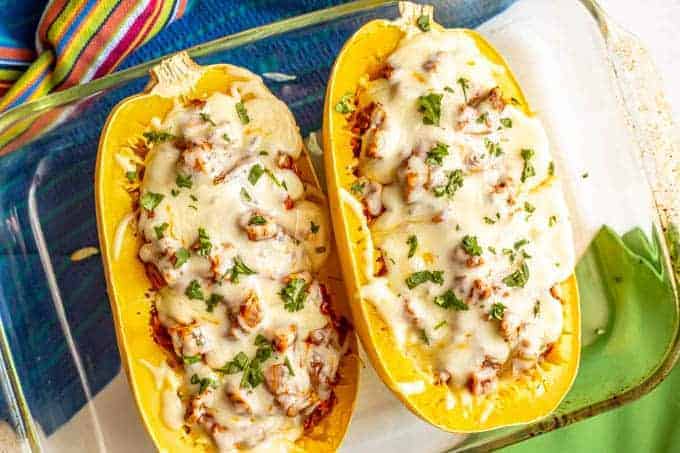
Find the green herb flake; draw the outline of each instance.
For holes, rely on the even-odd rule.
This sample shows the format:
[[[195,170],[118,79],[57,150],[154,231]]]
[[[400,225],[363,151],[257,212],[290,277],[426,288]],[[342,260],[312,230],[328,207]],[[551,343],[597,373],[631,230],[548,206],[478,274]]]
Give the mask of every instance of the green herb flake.
[[[486,248],[493,254],[496,255],[497,253],[497,251],[495,247],[490,246]]]
[[[209,115],[210,114],[208,114],[204,112],[200,112],[199,115],[201,120],[204,122],[208,123],[213,126],[217,126],[216,125]]]
[[[241,188],[240,194],[243,199],[248,202],[252,201],[252,198],[245,188]]]
[[[265,168],[264,171],[274,184],[287,190],[287,185],[286,187],[285,181],[280,181],[269,168]]]
[[[192,188],[193,183],[192,181],[192,177],[189,175],[182,175],[181,173],[177,175],[176,180],[175,182],[178,187],[183,188]]]
[[[364,182],[356,181],[351,185],[350,190],[351,192],[356,195],[362,195],[364,191],[366,183]]]
[[[420,338],[426,345],[430,345],[430,340],[426,333],[425,329],[420,329],[420,333],[419,334]]]
[[[424,32],[426,32],[430,31],[430,17],[426,15],[422,14],[424,15],[419,16],[417,20],[416,21],[417,26]]]
[[[135,171],[127,171],[125,174],[125,175],[127,179],[130,183],[134,182],[137,178],[137,172]]]
[[[183,363],[188,365],[197,363],[201,361],[202,359],[202,355],[200,354],[196,354],[198,355],[190,356],[183,356],[182,361],[183,359]]]
[[[490,155],[494,157],[498,157],[503,154],[503,151],[501,147],[498,143],[492,141],[487,138],[484,138],[484,143],[486,148]]]
[[[201,256],[209,256],[212,249],[212,245],[208,235],[204,228],[198,227],[198,240],[197,253]]]
[[[587,172],[584,173],[580,176],[584,179],[589,177],[589,173]]]
[[[448,145],[438,142],[435,146],[428,151],[425,163],[431,165],[442,165],[443,159],[445,157],[449,154],[448,149]]]
[[[231,140],[228,134],[226,133],[225,132],[222,136],[222,138],[223,138],[225,142],[230,143],[231,141]]]
[[[555,166],[553,161],[552,160],[549,164],[548,169],[548,175],[550,176],[554,176],[555,172]]]
[[[265,225],[267,222],[265,218],[261,215],[255,215],[251,216],[248,222],[248,225]]]
[[[534,317],[537,317],[540,313],[541,305],[541,301],[539,300],[537,300],[534,305],[533,309],[533,313]]]
[[[511,118],[502,118],[501,117],[500,122],[505,128],[511,128],[513,127],[513,123]]]
[[[235,108],[238,116],[242,124],[248,124],[250,121],[247,110],[243,102],[239,102],[235,104]]]
[[[422,113],[423,117],[422,118],[423,124],[439,126],[441,111],[441,102],[443,95],[435,93],[431,93],[419,97],[417,101],[418,111]]]
[[[213,312],[215,305],[216,307],[219,303],[224,301],[224,297],[218,294],[212,293],[214,294],[211,294],[210,298],[205,301],[206,303],[206,310],[209,312]]]
[[[450,199],[454,196],[457,190],[463,186],[463,175],[462,170],[456,169],[455,171],[449,172],[447,176],[448,180],[446,185],[440,186],[436,186],[433,188],[433,192],[436,197],[441,197],[447,195]]]
[[[409,236],[406,242],[409,247],[408,254],[408,258],[410,258],[414,256],[418,246],[418,241],[417,236],[413,235]]]
[[[335,105],[335,111],[342,114],[347,114],[352,112],[355,110],[354,97],[353,93],[345,93],[341,98]]]
[[[251,167],[249,172],[248,179],[251,184],[252,185],[256,185],[261,176],[263,175],[265,170],[264,169],[260,164],[256,164]]]
[[[446,325],[447,325],[447,321],[446,320],[442,320],[434,326],[434,330],[437,330]]]
[[[491,225],[496,223],[496,221],[491,218],[487,216],[484,216],[483,219],[483,221],[487,224]]]
[[[248,267],[241,259],[239,256],[234,258],[234,266],[226,272],[229,276],[229,280],[233,283],[239,283],[239,275],[252,275],[257,273]]]
[[[458,298],[452,290],[448,289],[447,291],[440,295],[434,298],[434,303],[439,306],[445,309],[453,309],[457,311],[465,311],[469,309],[469,306],[465,302]]]
[[[516,250],[518,250],[528,244],[530,242],[526,239],[522,239],[517,241],[513,244],[513,248]]]
[[[152,211],[160,204],[164,197],[164,195],[162,194],[150,192],[145,192],[140,199],[140,205],[148,211]]]
[[[448,86],[445,86],[444,89],[444,91],[451,93],[454,93],[455,92],[452,87]]]
[[[505,285],[509,287],[524,287],[528,281],[530,275],[528,266],[524,261],[520,268],[504,278],[502,280]]]
[[[524,161],[524,164],[520,180],[523,184],[529,177],[532,177],[536,175],[535,169],[531,161],[535,154],[534,150],[526,148],[521,150],[521,156]]]
[[[159,240],[163,239],[165,230],[169,227],[169,225],[166,221],[161,224],[153,227],[156,235],[157,240]]]
[[[408,288],[413,289],[421,284],[428,282],[428,281],[439,285],[443,285],[443,271],[438,270],[434,271],[425,270],[412,273],[405,281]]]
[[[464,95],[465,102],[467,105],[468,101],[468,89],[470,88],[469,81],[468,79],[461,77],[457,79],[458,86],[459,85],[460,85]]]
[[[311,233],[315,234],[319,232],[320,228],[320,225],[316,224],[312,221],[310,221],[310,229]]]
[[[294,278],[286,284],[287,285],[282,288],[279,294],[284,302],[284,307],[287,311],[292,312],[298,311],[304,309],[304,303],[307,297],[308,284],[304,279],[298,278]]]
[[[243,351],[237,353],[232,360],[228,362],[222,367],[216,370],[217,371],[227,374],[236,374],[242,371],[247,368],[249,361],[248,357]]]
[[[466,253],[471,256],[481,256],[482,252],[482,247],[478,244],[478,240],[476,236],[465,235],[461,242],[461,246]]]
[[[558,219],[556,215],[551,215],[548,219],[548,225],[549,227],[553,227],[557,223]]]
[[[295,374],[293,368],[289,359],[287,355],[284,360],[284,364],[287,368],[289,373],[291,376],[295,376]]]
[[[535,206],[528,202],[525,202],[524,205],[524,210],[530,214],[532,214],[535,210],[536,209]]]
[[[477,120],[476,118],[476,123],[480,124],[485,123],[488,121],[488,112],[485,112],[478,116]]]
[[[185,263],[188,261],[190,254],[188,250],[184,248],[179,248],[175,253],[175,262],[174,266],[175,268],[179,268]]]
[[[204,300],[204,296],[200,285],[198,281],[194,279],[190,282],[185,291],[185,295],[190,299],[195,300]]]
[[[201,393],[209,387],[216,387],[216,384],[214,380],[208,377],[204,378],[199,378],[195,373],[191,378],[190,382],[195,385],[199,385],[199,393]]]
[[[144,137],[148,143],[155,144],[171,140],[176,138],[174,135],[164,131],[148,131],[143,133]]]
[[[498,320],[502,320],[504,318],[504,314],[506,307],[504,304],[500,303],[494,303],[491,307],[490,313],[489,314],[490,318]]]
[[[171,189],[171,194],[173,197],[177,197],[179,195],[180,191],[176,189],[172,188],[174,189]]]

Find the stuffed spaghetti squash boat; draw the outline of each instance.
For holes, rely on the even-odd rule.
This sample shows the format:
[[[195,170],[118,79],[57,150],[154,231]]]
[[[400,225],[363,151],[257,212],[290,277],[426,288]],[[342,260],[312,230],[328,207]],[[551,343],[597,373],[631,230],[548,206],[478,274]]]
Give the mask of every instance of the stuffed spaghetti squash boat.
[[[324,120],[325,160],[333,220],[356,329],[378,374],[407,407],[433,425],[448,431],[475,432],[532,421],[550,413],[562,400],[576,376],[580,349],[579,303],[575,278],[572,234],[565,202],[543,127],[530,108],[504,60],[481,36],[471,30],[445,29],[433,21],[432,8],[401,2],[402,17],[396,21],[376,20],[364,25],[346,44],[335,62],[327,92]]]
[[[96,193],[99,233],[120,350],[133,392],[147,429],[160,451],[333,451],[339,446],[349,422],[357,390],[358,368],[351,351],[356,353],[356,340],[345,319],[344,290],[337,275],[324,196],[315,177],[291,111],[251,72],[227,64],[199,67],[182,53],[152,69],[152,84],[141,94],[124,100],[112,111],[101,137],[96,176]]]

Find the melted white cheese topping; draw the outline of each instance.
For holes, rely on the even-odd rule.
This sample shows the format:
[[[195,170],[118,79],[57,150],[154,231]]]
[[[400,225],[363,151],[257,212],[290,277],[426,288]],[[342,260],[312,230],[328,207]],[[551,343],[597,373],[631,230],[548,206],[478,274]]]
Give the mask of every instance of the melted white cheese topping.
[[[492,389],[500,371],[509,365],[515,374],[535,366],[550,345],[560,337],[563,327],[563,308],[550,289],[573,273],[574,260],[571,231],[565,201],[553,169],[547,138],[539,119],[525,115],[500,93],[494,76],[505,70],[486,61],[471,37],[457,30],[408,34],[387,61],[386,77],[371,81],[359,95],[364,109],[354,115],[367,115],[371,122],[363,137],[359,168],[362,192],[359,196],[373,219],[370,226],[375,247],[380,250],[385,269],[362,288],[362,297],[373,303],[390,327],[401,348],[418,342],[434,350],[436,378],[458,387],[467,385],[473,393],[484,393]],[[408,279],[420,276],[419,272],[435,272],[436,276],[416,285]],[[429,122],[426,110],[434,104],[439,113]]]
[[[141,188],[139,229],[145,242],[138,253],[159,290],[156,305],[159,321],[168,332],[184,372],[182,385],[162,390],[163,418],[170,429],[196,424],[209,433],[220,451],[288,445],[303,434],[303,422],[318,406],[331,398],[342,351],[339,335],[324,304],[324,289],[311,275],[322,266],[328,254],[330,230],[324,207],[305,199],[306,190],[292,163],[301,153],[301,140],[293,119],[286,106],[256,84],[246,84],[230,95],[215,93],[206,100],[177,105],[163,120],[154,121],[156,142],[149,154]],[[242,103],[240,95],[249,94]]]

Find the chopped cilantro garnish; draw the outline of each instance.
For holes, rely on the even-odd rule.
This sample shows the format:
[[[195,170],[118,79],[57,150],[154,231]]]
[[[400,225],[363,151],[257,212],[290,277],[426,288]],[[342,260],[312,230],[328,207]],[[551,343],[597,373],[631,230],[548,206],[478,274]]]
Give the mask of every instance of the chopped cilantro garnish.
[[[174,189],[171,189],[171,194],[173,197],[177,197],[179,195],[180,191],[176,189],[172,188]]]
[[[548,169],[548,174],[549,176],[553,176],[555,172],[555,166],[553,161],[552,160],[549,164]]]
[[[160,240],[164,237],[164,233],[165,231],[169,226],[168,222],[163,222],[162,224],[155,226],[154,227],[155,234],[157,239]]]
[[[588,178],[589,174],[589,173],[586,172],[581,175],[581,176],[583,179]]]
[[[487,216],[484,216],[483,219],[485,223],[491,225],[496,223],[496,221],[491,218]]]
[[[537,300],[534,305],[533,310],[534,317],[537,317],[540,312],[541,305],[541,301],[539,300]]]
[[[175,253],[175,262],[174,266],[175,268],[179,268],[185,263],[186,263],[190,255],[188,250],[184,248],[179,248]]]
[[[295,374],[288,356],[286,356],[284,360],[284,364],[287,368],[289,373],[291,376],[295,376]]]
[[[226,133],[225,132],[222,136],[222,137],[225,141],[229,143],[230,141],[231,143],[231,140],[228,134]]]
[[[521,178],[520,177],[521,182],[525,182],[529,177],[535,176],[535,169],[531,163],[531,159],[535,156],[535,152],[531,149],[526,148],[521,150],[521,156],[524,161],[524,166],[522,171]]]
[[[364,182],[355,181],[351,186],[350,189],[351,192],[356,195],[362,195],[365,188],[366,183]]]
[[[201,361],[202,359],[202,355],[200,354],[196,354],[198,355],[190,356],[183,356],[183,363],[186,364],[193,364]]]
[[[209,387],[216,387],[216,384],[214,380],[208,377],[204,378],[199,378],[195,373],[191,378],[190,382],[195,385],[198,384],[199,386],[199,393],[201,393]]]
[[[460,85],[464,95],[465,102],[467,103],[468,101],[468,95],[467,91],[469,88],[469,81],[465,78],[461,77],[457,79],[457,83]]]
[[[232,283],[238,283],[239,279],[239,275],[252,275],[257,273],[248,267],[238,256],[234,258],[234,266],[226,272],[229,274],[229,278]]]
[[[125,174],[126,177],[128,181],[132,183],[133,182],[136,180],[137,176],[137,172],[135,171],[127,171]]]
[[[505,285],[509,287],[524,287],[527,282],[529,278],[529,271],[528,267],[526,263],[522,263],[521,267],[506,277],[502,280]]]
[[[503,154],[502,148],[501,148],[499,144],[492,141],[487,138],[484,138],[484,143],[490,155],[494,157],[497,157]]]
[[[251,184],[251,185],[255,185],[258,181],[264,172],[265,171],[263,167],[259,164],[254,164],[251,168],[249,172],[248,179]]]
[[[220,302],[224,301],[224,297],[218,294],[212,293],[214,294],[211,294],[210,298],[206,300],[206,310],[209,312],[213,312],[215,306],[219,304]]]
[[[264,171],[272,181],[274,184],[287,190],[287,187],[285,181],[280,181],[269,168],[265,168]]]
[[[463,301],[456,296],[454,292],[450,289],[449,289],[441,295],[434,298],[434,303],[439,306],[445,309],[453,309],[459,311],[465,311],[469,309],[468,305]]]
[[[354,95],[351,93],[345,93],[341,98],[335,105],[335,111],[342,114],[346,114],[350,113],[355,110],[354,99]]]
[[[446,320],[442,320],[434,326],[434,330],[438,330],[439,329],[447,324],[447,322]]]
[[[425,162],[430,165],[442,165],[443,158],[449,154],[448,149],[448,145],[439,142],[427,152],[427,157]]]
[[[154,144],[163,142],[174,139],[175,137],[174,135],[164,131],[148,131],[143,133],[143,135],[147,142]]]
[[[153,211],[160,203],[163,199],[165,195],[151,192],[145,192],[140,199],[140,203],[142,207],[149,211]]]
[[[217,371],[222,372],[226,374],[236,374],[242,371],[247,367],[249,360],[246,354],[242,352],[237,353],[232,360],[228,362],[222,367],[216,370]]]
[[[316,234],[320,229],[320,225],[316,224],[312,221],[310,221],[310,229],[311,233]]]
[[[551,215],[548,220],[548,225],[549,227],[553,227],[557,222],[558,219],[556,215]]]
[[[461,246],[466,253],[471,256],[481,256],[482,252],[482,248],[479,244],[476,236],[465,235],[461,242]]]
[[[408,256],[410,258],[414,256],[418,246],[418,241],[417,236],[413,235],[412,235],[410,236],[409,236],[406,242],[409,247]]]
[[[252,198],[245,188],[241,188],[240,194],[241,196],[244,200],[249,202],[252,201]]]
[[[525,202],[524,205],[524,210],[530,214],[534,212],[536,208],[534,208],[536,207],[528,202]]]
[[[496,255],[497,253],[497,252],[496,248],[492,246],[488,246],[487,248],[492,254]]]
[[[199,115],[201,120],[208,123],[213,126],[217,126],[216,125],[209,115],[210,114],[208,114],[204,112],[200,112]]]
[[[454,93],[453,87],[452,89],[450,86],[445,86],[444,89],[444,91],[446,91],[450,93]]]
[[[412,289],[424,283],[429,281],[436,284],[441,285],[443,284],[443,271],[438,270],[434,271],[425,270],[412,273],[405,281],[409,289]]]
[[[455,192],[463,186],[463,175],[462,170],[456,169],[455,171],[449,172],[447,176],[448,180],[446,185],[440,186],[436,186],[433,188],[433,192],[436,197],[441,197],[446,195],[450,198],[454,196]]]
[[[506,128],[511,128],[513,127],[513,123],[511,118],[501,118],[500,121],[502,125]]]
[[[517,241],[513,244],[513,248],[516,250],[518,250],[522,247],[529,243],[530,242],[526,239],[522,239]]]
[[[198,227],[198,246],[197,250],[199,255],[204,256],[209,256],[212,249],[212,245],[205,229]]]
[[[292,312],[298,311],[304,309],[304,303],[307,297],[307,288],[309,286],[305,280],[300,278],[294,278],[283,287],[279,293],[284,302],[284,307],[287,311]]]
[[[235,108],[239,118],[242,124],[248,124],[250,121],[246,108],[243,102],[239,102],[235,104]]]
[[[476,123],[480,124],[485,123],[487,122],[488,118],[488,112],[483,112],[485,113],[480,114],[476,120]]]
[[[176,185],[181,188],[191,188],[193,184],[192,181],[192,177],[189,175],[183,175],[179,173],[176,178]]]
[[[205,299],[203,294],[202,289],[198,281],[194,279],[190,282],[185,291],[185,295],[190,299],[201,300]]]
[[[248,225],[265,225],[267,222],[265,218],[261,215],[252,215],[248,222]]]
[[[423,117],[422,118],[423,124],[439,126],[441,111],[441,102],[443,95],[435,93],[431,93],[419,97],[417,101],[418,111],[422,113]]]
[[[491,307],[490,313],[489,314],[492,319],[501,320],[504,318],[504,312],[506,308],[505,304],[499,303],[494,303]]]
[[[429,16],[425,15],[420,15],[416,21],[417,26],[424,32],[428,32],[430,29],[430,20]]]

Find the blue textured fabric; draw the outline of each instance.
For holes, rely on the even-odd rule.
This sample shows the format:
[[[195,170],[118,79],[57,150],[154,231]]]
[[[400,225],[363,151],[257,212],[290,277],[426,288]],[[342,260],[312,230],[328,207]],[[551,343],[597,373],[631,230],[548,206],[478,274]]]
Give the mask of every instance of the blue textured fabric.
[[[98,244],[92,181],[99,133],[111,108],[125,96],[141,91],[145,81],[139,80],[93,98],[63,125],[13,153],[0,158],[0,314],[30,409],[46,433],[51,433],[69,419],[87,400],[61,324],[67,322],[91,390],[94,395],[118,373],[120,365],[101,262],[97,257],[73,264],[68,257],[77,248]],[[337,51],[362,21],[351,17],[338,23],[321,25],[199,59],[200,64],[228,61],[260,72],[276,70],[298,75],[298,81],[285,84],[270,83],[270,88],[290,105],[304,133],[320,127],[324,90],[328,73]],[[335,0],[299,0],[283,2],[275,0],[203,0],[195,3],[191,11],[129,57],[122,68],[238,31],[336,4]],[[474,27],[508,7],[514,0],[461,0],[453,2],[448,15],[436,15],[444,25]],[[54,284],[51,292],[45,265],[38,254],[41,246],[53,270]],[[5,403],[0,410],[0,415],[12,423],[12,414]],[[65,316],[60,320],[60,302]]]

